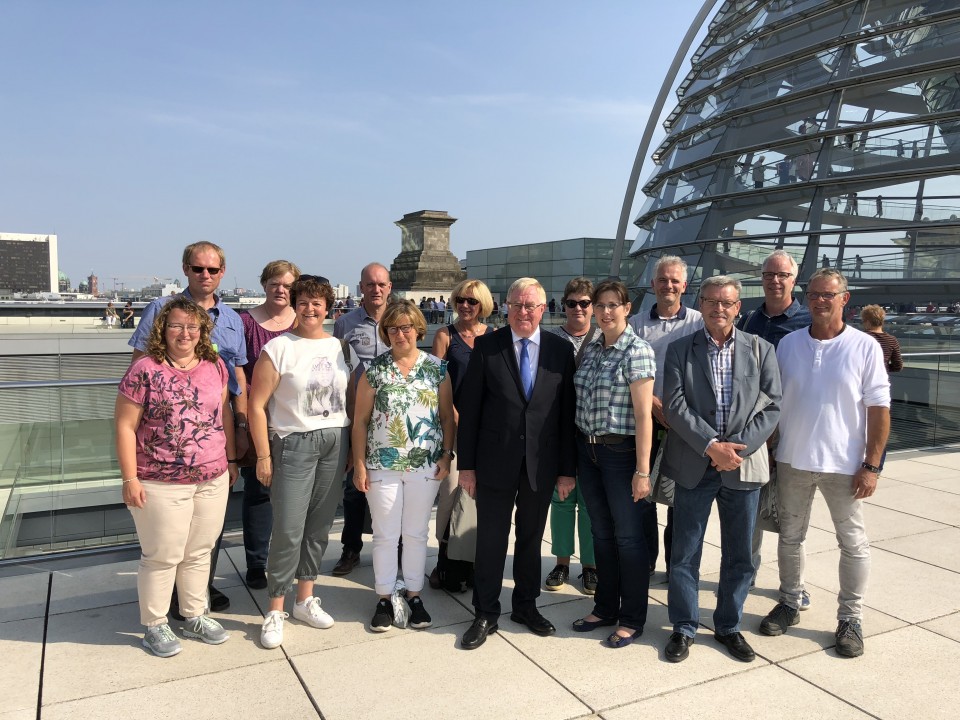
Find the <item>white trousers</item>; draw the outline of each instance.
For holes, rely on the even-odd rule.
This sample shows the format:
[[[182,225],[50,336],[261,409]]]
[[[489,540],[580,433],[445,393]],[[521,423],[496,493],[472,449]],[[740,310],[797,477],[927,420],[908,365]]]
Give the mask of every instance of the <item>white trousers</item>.
[[[375,591],[383,596],[393,593],[398,573],[398,547],[401,536],[403,540],[402,569],[404,583],[408,590],[416,592],[422,590],[424,582],[429,521],[433,505],[441,482],[434,478],[435,466],[430,466],[407,472],[383,470],[368,470],[369,486],[367,497],[372,519],[373,537],[373,562],[375,577]]]

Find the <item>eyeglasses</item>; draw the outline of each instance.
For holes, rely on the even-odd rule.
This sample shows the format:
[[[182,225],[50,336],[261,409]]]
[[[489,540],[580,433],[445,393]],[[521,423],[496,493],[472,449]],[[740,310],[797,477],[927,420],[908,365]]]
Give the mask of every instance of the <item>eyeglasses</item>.
[[[222,268],[220,267],[209,267],[203,266],[191,265],[190,268],[193,273],[200,275],[205,271],[211,276],[216,276],[221,272]]]
[[[591,304],[591,300],[583,300],[575,301],[577,300],[567,299],[564,304],[568,308],[573,309],[577,307],[586,310]]]
[[[405,335],[409,333],[414,329],[414,325],[410,324],[404,324],[406,325],[391,326],[386,329],[387,333],[391,335],[395,335],[399,333],[403,333]]]
[[[543,303],[536,304],[530,303],[507,302],[508,307],[516,312],[524,311],[530,313],[531,313],[544,306]]]
[[[169,330],[172,330],[178,333],[185,330],[189,333],[194,334],[199,332],[201,328],[199,325],[167,324],[166,328]]]
[[[806,296],[808,300],[814,301],[821,299],[831,301],[835,298],[842,293],[832,292],[806,292]]]
[[[469,297],[465,297],[457,296],[455,299],[455,304],[460,305],[465,303],[473,307],[474,307],[480,304],[480,301],[475,298]]]
[[[718,300],[701,298],[701,306],[708,308],[716,308],[721,307],[726,310],[731,308],[739,302],[739,300]]]
[[[783,272],[762,272],[762,280],[769,280],[776,279],[784,281],[793,276],[793,273]]]
[[[595,309],[599,312],[607,311],[612,312],[624,305],[624,303],[618,303],[613,302],[609,303],[598,303],[594,305]]]

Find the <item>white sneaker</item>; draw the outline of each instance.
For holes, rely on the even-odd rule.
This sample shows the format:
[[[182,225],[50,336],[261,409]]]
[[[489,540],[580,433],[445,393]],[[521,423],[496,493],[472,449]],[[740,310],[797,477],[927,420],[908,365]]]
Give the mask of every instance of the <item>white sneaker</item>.
[[[268,649],[273,649],[281,645],[283,641],[283,624],[285,619],[289,617],[288,613],[281,611],[269,611],[262,625],[260,640],[263,648]]]
[[[334,619],[325,611],[321,607],[321,602],[319,598],[311,596],[301,603],[295,603],[293,611],[293,615],[295,619],[305,622],[316,628],[323,629],[328,629],[334,625]]]

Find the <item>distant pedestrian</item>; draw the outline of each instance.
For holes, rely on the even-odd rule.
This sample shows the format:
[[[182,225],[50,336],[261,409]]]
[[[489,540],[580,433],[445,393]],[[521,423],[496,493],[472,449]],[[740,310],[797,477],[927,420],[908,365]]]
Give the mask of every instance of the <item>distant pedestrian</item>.
[[[104,316],[107,327],[112,329],[112,328],[116,327],[118,319],[118,313],[111,300],[107,305]]]
[[[126,329],[133,329],[135,312],[130,301],[127,301],[122,311],[121,320],[121,328]]]
[[[827,255],[823,253],[821,261],[821,268],[829,268],[830,266],[830,261]]]
[[[863,261],[860,255],[858,253],[855,257],[855,264],[854,275],[859,278],[862,278],[862,269]]]
[[[875,200],[876,206],[876,212],[875,217],[883,217],[883,200],[882,195],[878,195]]]
[[[845,214],[855,215],[859,215],[857,193],[851,192],[846,197],[846,203]]]
[[[897,157],[900,158],[904,157],[905,153],[905,149],[904,144],[902,139],[898,139],[897,144]]]
[[[752,178],[754,182],[754,188],[763,188],[765,170],[764,165],[765,157],[761,156],[754,165],[752,171]]]

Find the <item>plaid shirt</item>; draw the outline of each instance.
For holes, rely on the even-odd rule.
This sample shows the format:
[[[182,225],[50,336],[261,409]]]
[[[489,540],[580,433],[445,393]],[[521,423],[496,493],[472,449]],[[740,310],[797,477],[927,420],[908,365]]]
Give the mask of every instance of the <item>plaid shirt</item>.
[[[585,348],[581,364],[574,377],[577,399],[576,424],[580,431],[588,435],[601,435],[610,434],[635,435],[635,419],[630,391],[630,384],[639,380],[655,377],[656,369],[654,354],[649,344],[637,336],[629,324],[615,344],[604,348],[602,333]]]
[[[704,329],[707,340],[708,358],[715,392],[717,408],[716,416],[717,430],[720,437],[724,436],[732,399],[732,387],[735,329],[722,346],[717,344],[708,331]]]

